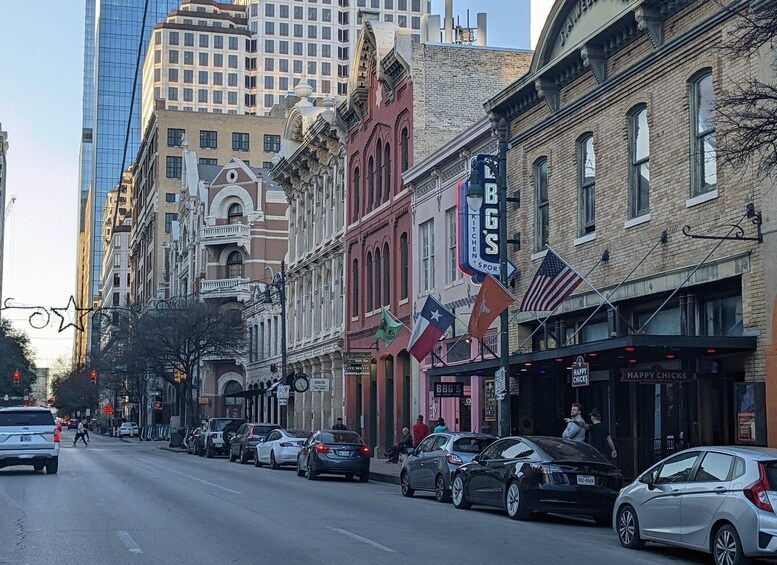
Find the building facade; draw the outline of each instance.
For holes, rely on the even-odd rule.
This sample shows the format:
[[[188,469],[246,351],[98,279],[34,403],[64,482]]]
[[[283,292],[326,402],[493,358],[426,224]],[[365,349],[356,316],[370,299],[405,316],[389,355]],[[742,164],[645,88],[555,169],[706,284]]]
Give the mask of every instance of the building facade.
[[[760,243],[760,214],[765,196],[751,171],[737,170],[723,158],[715,141],[726,133],[717,125],[716,102],[739,78],[750,62],[724,54],[717,48],[733,27],[735,14],[713,2],[595,3],[577,18],[577,1],[555,2],[528,72],[485,104],[492,120],[505,119],[509,127],[508,192],[521,191],[521,207],[509,213],[508,234],[521,233],[521,251],[510,251],[510,260],[519,268],[514,293],[522,298],[544,258],[553,251],[587,280],[554,312],[510,312],[517,322],[511,326],[512,426],[513,433],[560,435],[571,402],[602,410],[618,449],[618,463],[630,477],[661,457],[690,444],[765,444],[764,351],[768,319],[764,288],[765,246]],[[461,374],[490,374],[499,366],[494,360],[471,363]],[[572,382],[571,367],[581,367],[586,378]],[[450,373],[443,368],[430,371],[433,376]],[[550,317],[541,328],[538,320]]]
[[[413,274],[412,253],[413,213],[409,191],[402,185],[402,174],[478,119],[472,109],[525,69],[530,54],[474,46],[413,43],[412,32],[391,23],[368,20],[364,25],[354,54],[345,119],[348,125],[348,211],[345,241],[347,277],[347,291],[345,352],[371,354],[372,358],[362,377],[349,378],[346,389],[346,412],[348,428],[360,430],[370,446],[389,446],[397,443],[402,427],[411,424],[419,407],[413,402],[412,367],[406,348],[410,330],[404,328],[389,346],[375,338],[384,307],[408,328],[413,324]]]
[[[0,304],[2,304],[3,274],[3,253],[5,237],[6,195],[7,175],[7,154],[9,146],[8,141],[8,133],[2,130],[2,124],[0,124],[0,211],[2,212],[0,215]]]
[[[301,100],[287,112],[287,120],[281,148],[270,174],[283,188],[290,205],[287,285],[288,311],[287,339],[288,349],[287,372],[304,373],[310,378],[325,379],[328,390],[311,390],[295,393],[289,404],[289,424],[301,429],[327,429],[342,415],[344,402],[342,350],[345,309],[345,272],[343,239],[345,227],[345,134],[344,125],[335,107],[337,102],[333,97],[311,101],[312,87],[303,81],[296,86],[295,94]]]

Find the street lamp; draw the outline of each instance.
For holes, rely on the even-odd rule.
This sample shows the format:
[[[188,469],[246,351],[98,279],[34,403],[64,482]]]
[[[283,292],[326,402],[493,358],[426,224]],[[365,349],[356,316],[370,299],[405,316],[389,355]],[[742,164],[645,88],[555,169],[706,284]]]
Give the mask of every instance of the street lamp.
[[[286,281],[285,272],[285,261],[281,260],[281,264],[280,273],[274,274],[271,283],[267,283],[263,303],[272,305],[273,301],[270,291],[270,287],[274,288],[278,294],[281,311],[281,361],[282,373],[281,384],[286,385],[287,357],[286,330],[286,300],[285,285]],[[279,405],[280,413],[280,425],[285,428],[287,425],[287,405]]]
[[[487,155],[482,161],[495,175],[497,179],[498,212],[499,224],[498,230],[499,252],[500,282],[506,287],[508,283],[508,272],[507,245],[518,240],[507,240],[507,202],[519,203],[519,198],[508,198],[507,193],[507,169],[506,156],[508,148],[508,130],[507,121],[500,117],[496,130],[498,142],[498,152],[496,158]],[[505,309],[500,316],[500,370],[504,376],[505,387],[503,396],[499,402],[499,436],[504,437],[512,434],[511,417],[510,370],[509,355],[509,309]],[[480,174],[477,166],[472,166],[466,196],[468,206],[472,212],[478,212],[483,204],[484,196],[484,188],[481,183]]]

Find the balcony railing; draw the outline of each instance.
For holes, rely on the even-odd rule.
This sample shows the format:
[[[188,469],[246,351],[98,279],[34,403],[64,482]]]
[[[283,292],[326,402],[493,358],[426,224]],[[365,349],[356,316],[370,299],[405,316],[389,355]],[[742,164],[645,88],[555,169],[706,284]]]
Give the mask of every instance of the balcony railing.
[[[227,279],[203,280],[200,286],[200,291],[204,298],[234,298],[243,301],[250,299],[250,292],[249,279],[245,278],[231,278]]]
[[[223,225],[207,226],[202,229],[201,239],[204,245],[217,245],[236,244],[248,249],[250,244],[250,226],[247,224],[237,223]]]

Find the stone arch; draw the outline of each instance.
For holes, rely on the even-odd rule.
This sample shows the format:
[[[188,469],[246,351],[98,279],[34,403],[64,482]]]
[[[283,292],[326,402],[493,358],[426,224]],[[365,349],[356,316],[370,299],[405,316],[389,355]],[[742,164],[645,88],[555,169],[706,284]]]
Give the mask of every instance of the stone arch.
[[[236,381],[243,389],[244,385],[244,377],[239,373],[233,371],[225,373],[218,379],[217,386],[218,395],[220,396],[224,394],[224,389],[229,381]]]
[[[210,215],[217,218],[226,219],[229,206],[234,203],[238,203],[242,205],[244,215],[247,215],[255,209],[252,198],[245,188],[235,185],[228,185],[220,190],[214,197],[210,205]]]

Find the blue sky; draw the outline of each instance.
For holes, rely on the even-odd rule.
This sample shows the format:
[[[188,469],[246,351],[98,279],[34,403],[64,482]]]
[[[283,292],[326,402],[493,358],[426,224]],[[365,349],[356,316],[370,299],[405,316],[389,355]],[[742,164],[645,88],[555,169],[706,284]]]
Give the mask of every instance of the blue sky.
[[[1,0],[0,8],[0,122],[9,135],[7,195],[17,197],[6,226],[3,300],[10,297],[18,304],[64,307],[75,288],[79,147],[81,120],[84,0],[37,0],[33,3]],[[474,26],[476,12],[488,12],[488,44],[492,46],[529,48],[529,38],[516,30],[528,30],[528,25],[511,20],[528,8],[530,0],[454,0],[454,16],[460,16],[462,25],[466,24],[466,10],[470,9],[470,23]],[[28,312],[13,310],[2,313],[30,336],[38,353],[37,366],[50,366],[57,357],[71,354],[73,328],[60,333],[58,321],[54,316],[46,329],[33,329],[27,322]],[[445,0],[433,0],[433,13],[443,14]],[[35,33],[30,33],[30,22],[35,25]]]

